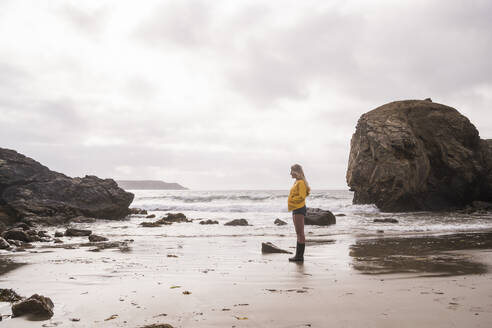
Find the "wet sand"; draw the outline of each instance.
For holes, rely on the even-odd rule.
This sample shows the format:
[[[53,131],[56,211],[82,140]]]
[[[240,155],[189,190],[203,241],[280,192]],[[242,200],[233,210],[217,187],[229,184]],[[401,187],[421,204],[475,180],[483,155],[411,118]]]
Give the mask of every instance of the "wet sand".
[[[84,247],[72,249],[36,248],[7,257],[18,263],[28,263],[0,275],[0,288],[11,288],[24,297],[36,293],[50,297],[55,305],[53,318],[46,321],[30,321],[25,318],[4,319],[1,327],[140,327],[155,323],[168,323],[175,327],[461,327],[490,327],[492,323],[492,259],[491,234],[487,232],[466,235],[385,237],[344,235],[324,236],[309,236],[304,264],[288,263],[288,254],[261,254],[261,242],[269,241],[282,248],[291,250],[296,241],[290,235],[201,237],[133,236],[129,252],[114,248],[93,252]],[[9,303],[0,303],[0,314],[10,314]],[[81,237],[73,237],[71,243],[86,241]]]

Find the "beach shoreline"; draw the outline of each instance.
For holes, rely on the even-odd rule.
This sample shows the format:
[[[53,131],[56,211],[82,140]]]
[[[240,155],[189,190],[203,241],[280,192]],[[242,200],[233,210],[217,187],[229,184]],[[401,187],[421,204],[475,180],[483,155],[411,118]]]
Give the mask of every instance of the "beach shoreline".
[[[447,327],[452,326],[489,327],[492,320],[492,294],[488,288],[492,279],[488,269],[492,268],[492,252],[488,249],[441,249],[429,252],[427,262],[449,254],[472,263],[478,263],[488,271],[474,274],[461,274],[456,272],[426,273],[412,267],[406,272],[379,274],[357,268],[359,254],[353,254],[355,245],[369,247],[366,241],[398,238],[408,243],[408,236],[391,237],[323,236],[309,236],[304,264],[288,263],[288,254],[261,254],[261,242],[270,241],[282,248],[290,250],[295,246],[293,236],[247,236],[179,237],[136,235],[130,245],[130,252],[112,248],[90,253],[87,248],[64,249],[36,248],[9,256],[16,262],[28,263],[0,276],[0,288],[12,288],[21,295],[26,296],[36,293],[50,297],[55,304],[55,315],[48,321],[29,321],[24,317],[2,320],[3,327],[94,327],[139,327],[154,323],[167,323],[175,327],[323,327],[335,325],[342,327]],[[8,314],[8,303],[0,303],[0,314]],[[420,237],[444,240],[449,235],[445,235]],[[362,255],[366,260],[375,258],[373,253]],[[490,232],[479,232],[484,236]],[[79,236],[70,241],[77,242]]]

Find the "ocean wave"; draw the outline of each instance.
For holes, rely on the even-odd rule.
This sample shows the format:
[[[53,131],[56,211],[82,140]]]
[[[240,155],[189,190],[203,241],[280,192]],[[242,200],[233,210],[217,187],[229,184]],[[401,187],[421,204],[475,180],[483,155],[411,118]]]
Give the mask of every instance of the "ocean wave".
[[[214,195],[167,195],[142,197],[138,197],[138,201],[157,200],[190,203],[208,203],[216,201],[242,201],[261,202],[279,200],[288,198],[288,194],[274,195],[249,195],[227,194],[216,194]],[[307,200],[346,200],[347,196],[334,196],[323,194],[312,194],[308,196]]]
[[[261,196],[239,195],[209,195],[211,196],[181,195],[178,196],[174,195],[168,195],[164,196],[142,197],[137,198],[142,201],[149,200],[161,200],[165,201],[168,200],[177,202],[192,203],[204,203],[216,201],[226,200],[233,201],[237,200],[248,201],[264,201],[282,198],[287,198],[287,195],[271,195]]]

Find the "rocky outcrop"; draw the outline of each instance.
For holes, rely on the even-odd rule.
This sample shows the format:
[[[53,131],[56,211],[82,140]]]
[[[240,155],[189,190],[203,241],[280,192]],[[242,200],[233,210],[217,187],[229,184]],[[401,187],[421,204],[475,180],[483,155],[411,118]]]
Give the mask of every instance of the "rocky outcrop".
[[[128,207],[132,201],[134,196],[120,188],[113,179],[101,179],[95,176],[89,176],[72,178],[60,173],[52,171],[34,160],[12,150],[0,148],[0,221],[8,225],[20,220],[34,217],[36,221],[41,222],[46,218],[46,222],[51,221],[47,218],[56,218],[56,222],[80,216],[108,219],[119,219],[125,217],[128,213]]]
[[[305,216],[305,225],[317,225],[324,226],[336,224],[336,218],[332,212],[328,210],[324,210],[317,208],[307,208],[307,212]]]
[[[492,200],[492,143],[488,140],[481,140],[477,130],[469,120],[453,108],[429,101],[413,100],[390,102],[362,115],[357,124],[356,130],[352,137],[347,174],[347,183],[354,192],[353,203],[358,204],[374,204],[383,211],[410,211],[461,208],[475,200]]]

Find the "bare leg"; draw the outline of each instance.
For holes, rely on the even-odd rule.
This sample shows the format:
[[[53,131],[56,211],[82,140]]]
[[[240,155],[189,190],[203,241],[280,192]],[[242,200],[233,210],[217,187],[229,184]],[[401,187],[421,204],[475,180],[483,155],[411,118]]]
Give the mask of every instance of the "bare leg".
[[[306,243],[305,242],[304,227],[304,215],[302,214],[293,214],[293,220],[297,237],[297,241],[302,244]]]

